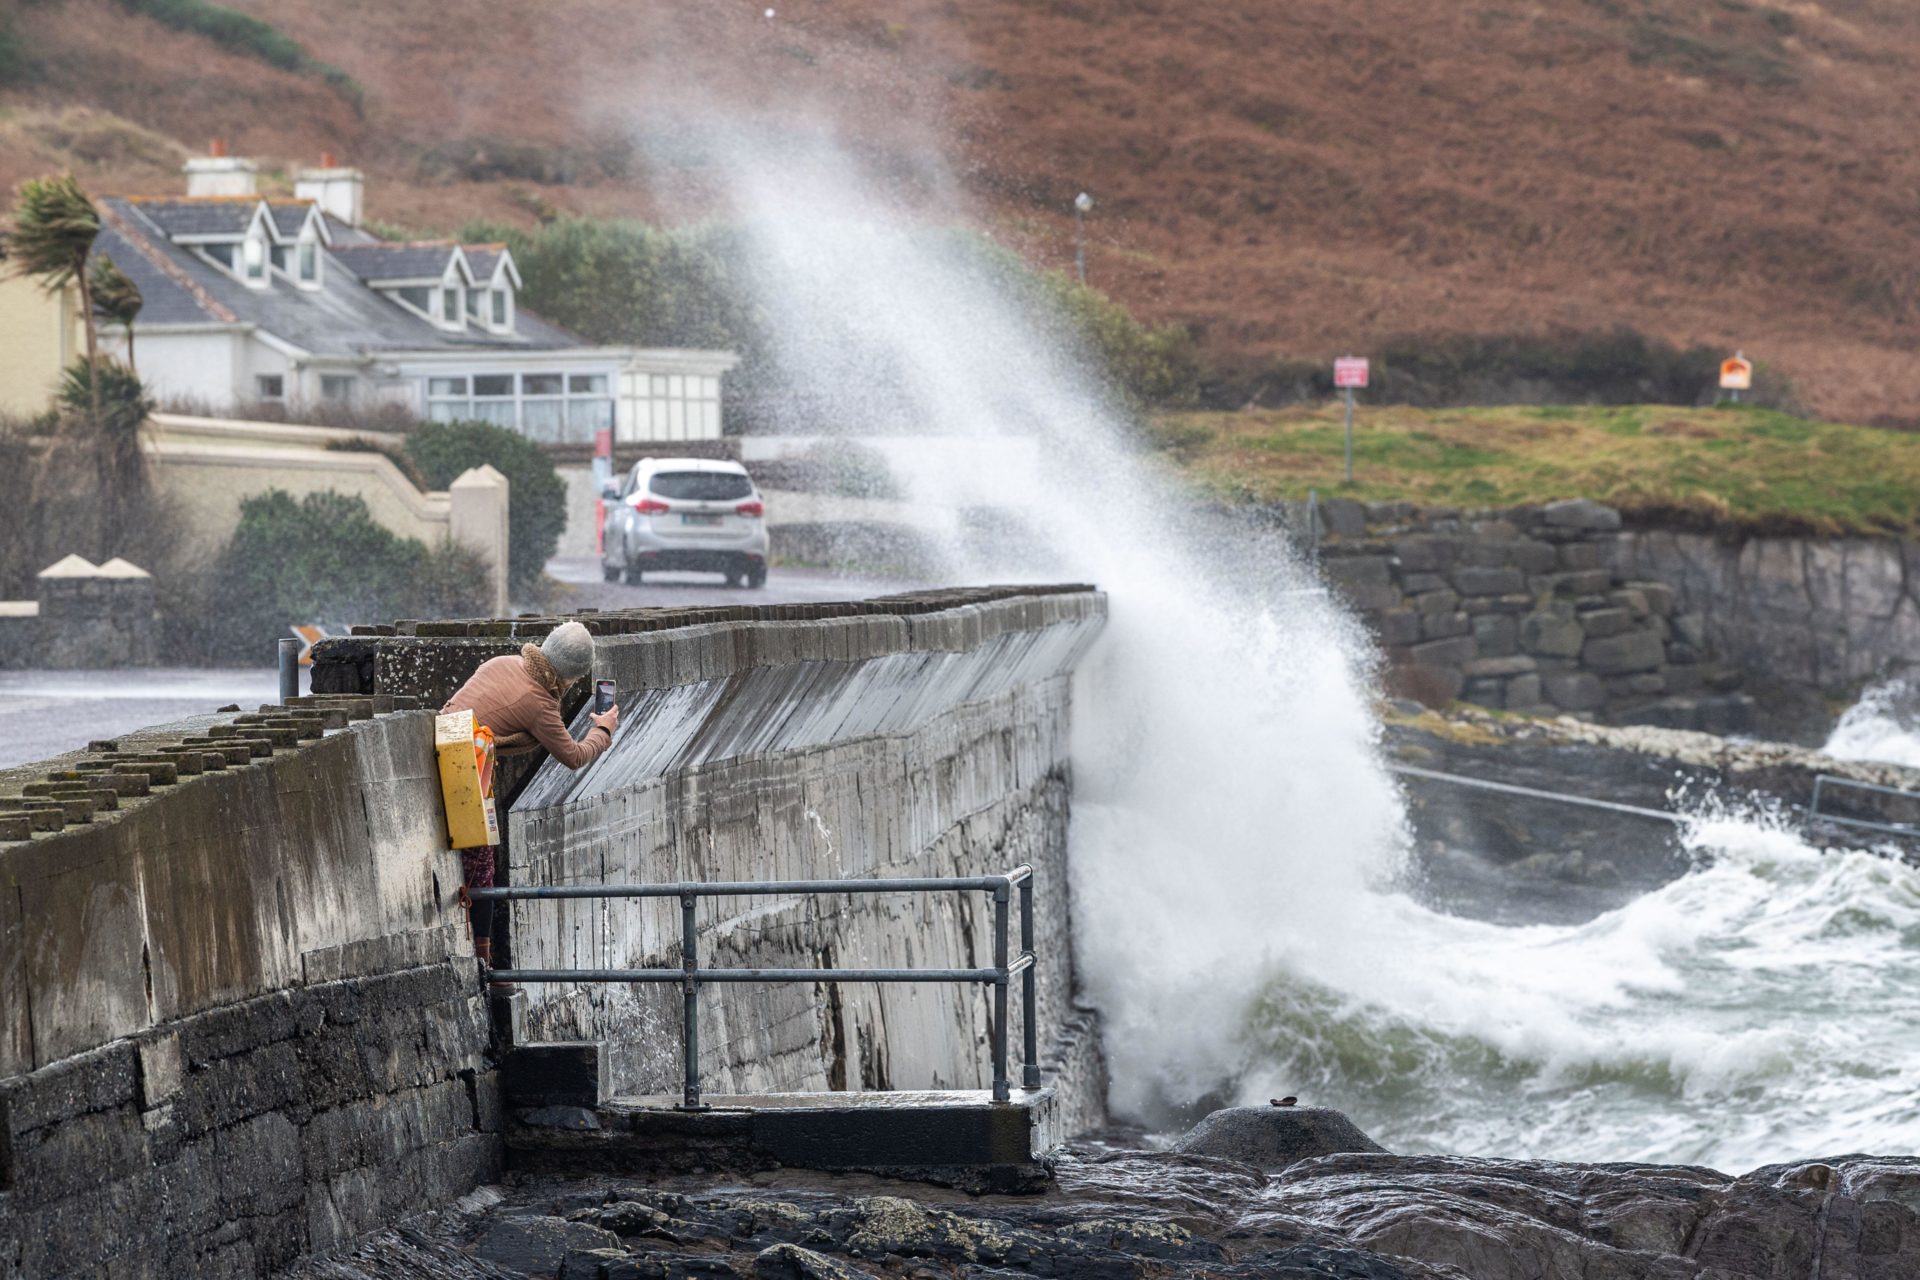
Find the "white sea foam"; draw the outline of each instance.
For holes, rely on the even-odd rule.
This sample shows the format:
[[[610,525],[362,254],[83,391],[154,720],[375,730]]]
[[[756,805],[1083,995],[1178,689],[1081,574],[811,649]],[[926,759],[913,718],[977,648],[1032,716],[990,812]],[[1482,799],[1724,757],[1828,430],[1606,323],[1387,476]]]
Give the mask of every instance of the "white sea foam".
[[[1920,768],[1920,690],[1906,679],[1896,679],[1873,687],[1842,715],[1823,750],[1839,759],[1883,762]]]
[[[1770,822],[1720,814],[1693,824],[1694,871],[1582,926],[1503,927],[1436,913],[1396,887],[1406,845],[1401,801],[1377,754],[1365,640],[1279,545],[1204,519],[1146,462],[1053,328],[1020,309],[962,254],[897,209],[886,186],[829,146],[767,148],[732,136],[714,147],[783,367],[808,409],[855,435],[913,424],[930,435],[992,439],[1013,432],[1039,441],[1039,467],[945,465],[901,476],[911,500],[956,507],[983,500],[1018,506],[1030,527],[1019,564],[976,545],[951,547],[959,573],[1094,580],[1111,594],[1111,624],[1075,689],[1073,891],[1080,979],[1104,1015],[1116,1110],[1162,1122],[1209,1098],[1290,1092],[1348,1109],[1390,1147],[1514,1155],[1697,1160],[1737,1167],[1842,1149],[1906,1150],[1920,1143],[1920,1102],[1910,1088],[1920,1063],[1920,882],[1913,871],[1869,854],[1819,854]]]

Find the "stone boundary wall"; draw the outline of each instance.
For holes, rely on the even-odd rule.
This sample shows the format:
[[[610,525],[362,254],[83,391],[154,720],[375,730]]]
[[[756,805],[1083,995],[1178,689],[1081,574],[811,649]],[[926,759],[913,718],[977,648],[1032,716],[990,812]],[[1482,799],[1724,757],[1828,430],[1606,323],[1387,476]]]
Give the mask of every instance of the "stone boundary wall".
[[[1105,1106],[1096,1035],[1074,1002],[1066,858],[1071,673],[1104,626],[1105,597],[1085,588],[1037,587],[924,593],[839,605],[767,606],[583,615],[601,635],[594,676],[618,681],[624,714],[616,748],[579,775],[548,762],[515,800],[508,824],[507,875],[526,884],[985,874],[1026,862],[1036,866],[1041,1037],[1070,1129],[1096,1124]],[[702,1082],[713,1092],[978,1086],[986,1081],[986,997],[979,988],[741,985],[704,989]],[[705,964],[967,966],[991,954],[990,912],[982,894],[708,901],[699,908]],[[410,635],[356,637],[320,646],[315,684],[445,696],[479,661],[546,632],[555,619],[412,625]],[[679,1077],[677,993],[545,986],[528,991],[533,1038],[608,1040],[617,1090],[675,1091]],[[509,949],[517,966],[677,966],[678,903],[544,902],[514,904]]]
[[[1743,731],[1753,723],[1753,703],[1737,690],[1741,673],[1719,660],[1705,615],[1683,603],[1670,583],[1620,570],[1621,517],[1614,509],[1582,499],[1490,513],[1417,508],[1403,503],[1328,502],[1319,509],[1327,535],[1318,548],[1325,576],[1369,625],[1389,658],[1391,688],[1434,707],[1458,699],[1488,707],[1537,714],[1572,712],[1620,723],[1647,723],[1725,733]]]
[[[459,862],[446,848],[427,713],[395,710],[391,700],[306,701],[274,715],[213,715],[95,745],[0,776],[0,1111],[0,1274],[256,1275],[472,1187],[499,1169],[496,1092],[476,971],[455,900]]]
[[[1756,538],[1732,541],[1703,534],[1634,529],[1618,536],[1614,561],[1624,575],[1659,579],[1673,586],[1680,606],[1704,618],[1707,642],[1732,666],[1772,680],[1838,695],[1850,695],[1864,684],[1920,665],[1920,540],[1885,538]]]

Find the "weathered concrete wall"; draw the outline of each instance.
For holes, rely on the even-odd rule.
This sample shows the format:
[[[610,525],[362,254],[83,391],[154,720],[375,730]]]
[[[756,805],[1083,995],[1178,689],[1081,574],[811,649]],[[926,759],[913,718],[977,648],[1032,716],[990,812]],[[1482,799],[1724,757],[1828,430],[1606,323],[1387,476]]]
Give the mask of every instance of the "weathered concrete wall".
[[[476,971],[456,904],[459,864],[445,846],[427,713],[375,711],[366,701],[294,717],[210,717],[136,735],[0,775],[0,1091],[0,1274],[253,1275],[471,1187],[498,1168],[493,1076]]]
[[[1105,598],[1084,588],[936,593],[838,606],[777,606],[587,615],[600,636],[595,677],[617,680],[625,710],[616,749],[577,776],[549,763],[518,798],[509,819],[507,875],[516,884],[988,874],[1025,862],[1036,866],[1041,1040],[1071,1126],[1097,1119],[1103,1098],[1095,1038],[1074,1006],[1066,889],[1067,743],[1071,673],[1104,624]],[[845,1088],[975,1087],[987,1081],[987,997],[979,988],[725,985],[703,992],[702,1075],[710,1091]],[[991,958],[990,915],[982,894],[806,899],[786,897],[707,902],[699,910],[703,964],[962,967]],[[670,967],[679,964],[678,903],[544,902],[514,905],[509,952],[514,966]],[[676,993],[540,986],[530,990],[533,1037],[607,1039],[618,1088],[644,1092],[677,1089],[680,1036]],[[355,638],[322,646],[317,687],[401,690],[441,699],[479,662],[551,627],[552,619],[418,625],[413,636]]]
[[[1655,577],[1675,587],[1684,608],[1703,617],[1709,642],[1731,664],[1771,679],[1834,693],[1850,692],[1865,682],[1920,665],[1920,542],[1888,538],[1872,539],[1758,538],[1730,541],[1706,535],[1647,530],[1623,533],[1616,543],[1614,561],[1623,573]]]

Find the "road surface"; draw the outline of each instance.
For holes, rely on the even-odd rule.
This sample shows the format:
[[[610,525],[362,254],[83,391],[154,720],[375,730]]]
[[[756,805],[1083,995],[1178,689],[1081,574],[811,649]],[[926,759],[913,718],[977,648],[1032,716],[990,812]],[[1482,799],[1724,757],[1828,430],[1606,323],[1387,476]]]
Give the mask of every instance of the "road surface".
[[[565,598],[555,604],[559,612],[582,607],[604,609],[664,606],[762,604],[840,601],[910,591],[922,584],[899,580],[851,577],[822,569],[774,567],[764,587],[753,590],[728,587],[718,574],[681,573],[649,575],[643,585],[635,587],[605,583],[598,557],[558,557],[548,562],[548,574],[568,587]]]
[[[0,671],[0,769],[47,758],[123,732],[209,712],[234,702],[249,710],[278,698],[277,678],[273,670],[171,669],[126,669],[109,671]],[[863,598],[913,589],[914,583],[842,577],[825,570],[775,568],[761,590],[733,589],[722,584],[718,575],[675,574],[637,588],[603,583],[596,558],[557,558],[549,564],[549,574],[569,587],[553,606],[559,610],[672,605],[813,602]]]

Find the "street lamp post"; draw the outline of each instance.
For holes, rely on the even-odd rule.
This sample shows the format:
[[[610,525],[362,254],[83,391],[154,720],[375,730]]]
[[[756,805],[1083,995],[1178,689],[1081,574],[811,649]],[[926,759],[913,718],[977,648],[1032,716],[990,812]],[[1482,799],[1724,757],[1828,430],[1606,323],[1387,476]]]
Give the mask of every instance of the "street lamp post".
[[[1076,198],[1073,203],[1075,215],[1076,270],[1079,283],[1084,286],[1086,282],[1084,227],[1084,216],[1093,206],[1093,200],[1089,194],[1082,192]]]

